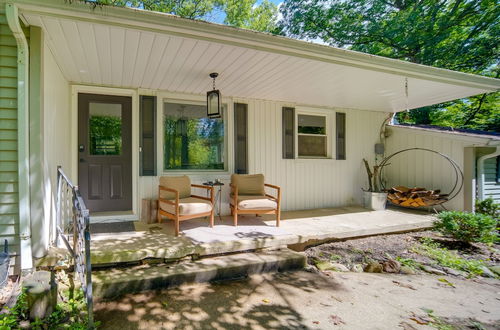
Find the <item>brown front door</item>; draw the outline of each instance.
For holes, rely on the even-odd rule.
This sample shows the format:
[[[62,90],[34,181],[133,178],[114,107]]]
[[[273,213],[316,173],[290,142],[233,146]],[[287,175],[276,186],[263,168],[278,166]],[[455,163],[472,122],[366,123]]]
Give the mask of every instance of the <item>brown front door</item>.
[[[78,181],[81,194],[91,212],[120,211],[127,211],[132,210],[132,154],[131,149],[132,137],[132,97],[78,93],[78,143],[79,153]]]

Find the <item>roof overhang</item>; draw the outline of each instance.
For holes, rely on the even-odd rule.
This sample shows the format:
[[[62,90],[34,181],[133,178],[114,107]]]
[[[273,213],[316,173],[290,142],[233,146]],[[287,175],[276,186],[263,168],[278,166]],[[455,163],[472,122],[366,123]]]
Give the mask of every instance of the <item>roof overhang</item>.
[[[218,72],[217,86],[225,96],[274,100],[300,104],[390,112],[416,108],[483,93],[500,90],[500,80],[431,67],[277,36],[200,21],[185,19],[171,15],[134,9],[92,5],[78,2],[70,3],[64,0],[45,0],[42,4],[34,0],[16,0],[22,19],[29,25],[39,26],[44,30],[47,42],[65,77],[73,83],[132,88],[153,89],[196,94],[203,94],[212,87],[209,72]],[[406,80],[408,84],[408,96],[405,90]]]

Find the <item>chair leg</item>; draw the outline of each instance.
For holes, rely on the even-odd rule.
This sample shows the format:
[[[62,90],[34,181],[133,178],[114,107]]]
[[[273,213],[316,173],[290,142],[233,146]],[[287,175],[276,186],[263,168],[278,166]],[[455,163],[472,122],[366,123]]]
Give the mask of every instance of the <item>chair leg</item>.
[[[276,210],[276,227],[279,227],[280,225],[280,210],[278,210],[280,209]]]
[[[233,210],[233,225],[236,226],[237,226],[238,216],[237,210],[236,207]]]
[[[160,223],[161,223],[161,216],[159,208],[157,211],[157,222]]]
[[[175,236],[179,236],[180,230],[180,222],[177,216],[175,220],[174,219],[175,225]]]
[[[212,211],[210,215],[210,227],[213,228],[214,224],[214,211],[212,208]]]

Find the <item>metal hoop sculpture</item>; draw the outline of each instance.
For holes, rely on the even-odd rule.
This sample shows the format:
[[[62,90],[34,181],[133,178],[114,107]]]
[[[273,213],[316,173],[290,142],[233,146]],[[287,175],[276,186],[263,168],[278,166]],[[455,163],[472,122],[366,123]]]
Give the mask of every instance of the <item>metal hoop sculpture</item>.
[[[453,187],[449,193],[447,199],[436,205],[440,205],[449,201],[456,197],[459,194],[463,187],[464,181],[464,176],[462,171],[457,163],[447,155],[441,153],[434,150],[423,148],[409,148],[398,151],[383,159],[379,166],[380,166],[379,182],[384,191],[386,188],[382,180],[384,171],[385,165],[389,165],[387,162],[395,156],[405,152],[417,150],[429,152],[436,154],[446,159],[450,164],[453,169],[455,176],[455,181]]]

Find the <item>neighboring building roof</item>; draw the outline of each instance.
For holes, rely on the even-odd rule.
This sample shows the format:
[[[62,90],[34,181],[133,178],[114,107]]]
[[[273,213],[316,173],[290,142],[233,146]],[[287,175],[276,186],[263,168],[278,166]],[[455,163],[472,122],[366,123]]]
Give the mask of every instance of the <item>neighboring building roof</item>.
[[[413,129],[430,131],[442,133],[446,133],[458,135],[478,137],[487,138],[496,140],[500,140],[500,132],[493,132],[477,130],[469,129],[458,129],[450,127],[443,127],[432,125],[423,125],[401,124],[393,124],[389,126],[396,127],[400,127]]]
[[[50,48],[64,75],[72,83],[159,90],[203,95],[211,83],[207,73],[215,71],[221,73],[216,84],[227,96],[281,101],[295,104],[388,112],[395,112],[444,102],[500,89],[500,79],[462,73],[304,41],[217,24],[182,18],[167,14],[134,9],[107,6],[92,8],[92,4],[62,0],[14,0],[24,21],[28,24],[43,27]],[[406,81],[409,93],[405,94]]]

